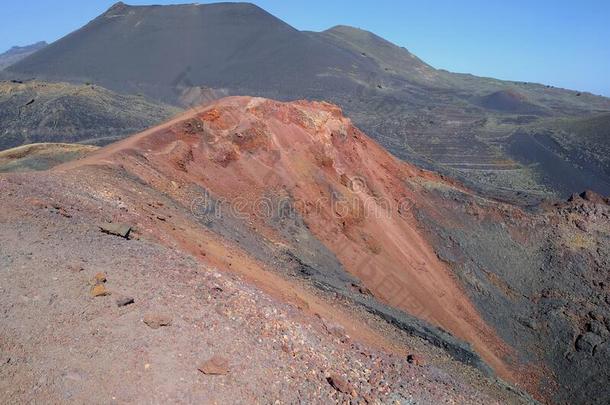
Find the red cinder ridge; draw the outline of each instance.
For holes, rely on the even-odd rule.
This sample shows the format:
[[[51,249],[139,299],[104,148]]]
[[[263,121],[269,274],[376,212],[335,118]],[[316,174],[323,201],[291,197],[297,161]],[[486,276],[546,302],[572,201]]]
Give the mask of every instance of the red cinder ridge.
[[[455,279],[450,268],[438,258],[422,231],[414,214],[418,210],[435,209],[426,199],[422,184],[434,183],[441,187],[461,187],[446,179],[398,160],[357,129],[338,107],[329,103],[300,101],[285,103],[250,97],[228,97],[191,110],[170,121],[100,150],[83,160],[59,166],[54,170],[68,170],[91,165],[119,165],[188,205],[183,185],[197,184],[228,201],[257,201],[270,195],[289,196],[311,232],[334,253],[346,270],[358,279],[379,300],[439,326],[469,343],[500,376],[513,381],[518,380],[507,363],[511,350],[484,321]],[[256,230],[267,238],[282,243],[283,236],[264,219],[252,204],[242,204],[241,210]],[[149,167],[143,168],[142,156]]]

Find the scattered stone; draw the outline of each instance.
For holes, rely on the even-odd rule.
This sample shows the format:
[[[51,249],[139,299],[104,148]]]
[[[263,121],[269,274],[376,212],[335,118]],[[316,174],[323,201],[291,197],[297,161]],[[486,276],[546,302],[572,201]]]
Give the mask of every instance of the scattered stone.
[[[580,230],[584,232],[587,232],[588,230],[587,224],[582,220],[580,219],[576,219],[574,222],[575,226]]]
[[[135,301],[136,300],[132,297],[120,297],[116,299],[116,303],[118,307],[121,307],[129,305],[134,303]]]
[[[102,284],[106,282],[107,280],[106,274],[103,272],[99,272],[97,273],[96,273],[93,280],[95,284]]]
[[[594,333],[588,332],[579,336],[576,341],[575,346],[576,350],[580,352],[584,352],[592,354],[596,346],[602,342],[602,338]]]
[[[357,283],[352,283],[352,288],[359,292],[360,294],[368,296],[373,296],[372,292],[368,288]]]
[[[580,197],[585,200],[591,202],[595,204],[606,204],[606,199],[600,195],[590,190],[586,190],[580,194]]]
[[[282,343],[281,346],[281,350],[287,354],[292,354],[292,351],[289,345],[285,343]]]
[[[373,296],[373,294],[370,289],[364,286],[360,286],[358,289],[359,292],[364,295],[369,296]]]
[[[363,400],[365,404],[374,404],[379,403],[379,402],[373,394],[374,393],[367,393],[362,396],[362,400]]]
[[[610,341],[605,341],[607,342],[602,343],[595,347],[594,356],[604,359],[610,358]]]
[[[153,329],[157,329],[164,326],[170,326],[172,322],[172,317],[166,314],[153,313],[145,315],[143,322],[147,325]]]
[[[110,293],[106,288],[104,284],[96,284],[91,290],[91,295],[94,297],[98,297],[110,295]]]
[[[414,365],[418,365],[419,366],[424,365],[424,361],[422,357],[420,355],[416,354],[409,354],[407,357],[407,362]]]
[[[592,320],[588,325],[588,329],[591,333],[604,337],[609,335],[609,333],[607,329],[604,324],[600,321],[596,320]]]
[[[210,292],[212,297],[217,298],[221,297],[223,290],[221,287],[216,286],[212,288],[211,288]]]
[[[327,378],[327,382],[336,390],[345,394],[351,394],[352,390],[353,390],[350,384],[344,379],[340,376],[336,374],[332,374],[328,377]]]
[[[129,238],[129,235],[132,229],[132,227],[128,225],[119,223],[106,223],[99,225],[100,230],[104,233],[121,237],[127,239]]]
[[[330,324],[328,324],[324,323],[324,326],[328,333],[333,336],[337,338],[343,343],[349,341],[349,338],[345,329],[345,328],[340,325]]]
[[[538,326],[537,321],[531,318],[528,318],[522,321],[522,322],[525,326],[529,328],[529,329],[536,330],[538,329]]]
[[[61,215],[66,218],[70,218],[73,216],[67,212],[64,208],[60,207],[61,208],[57,209],[57,213]]]
[[[198,370],[204,374],[209,375],[225,375],[229,373],[230,369],[228,360],[223,357],[218,355],[214,355],[214,356],[206,361],[198,367]]]

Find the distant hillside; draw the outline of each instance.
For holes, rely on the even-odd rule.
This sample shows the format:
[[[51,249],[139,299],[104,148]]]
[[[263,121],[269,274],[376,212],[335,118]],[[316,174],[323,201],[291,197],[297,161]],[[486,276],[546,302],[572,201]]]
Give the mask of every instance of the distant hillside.
[[[36,143],[38,144],[30,144],[2,151],[0,151],[0,172],[17,172],[46,170],[60,164],[86,156],[99,148],[95,146],[74,144]]]
[[[299,31],[258,7],[247,3],[194,4],[165,6],[134,6],[118,3],[85,26],[8,68],[11,78],[29,78],[80,83],[90,82],[124,94],[143,94],[166,103],[184,106],[227,95],[254,95],[286,100],[303,98],[325,100],[338,104],[357,124],[398,157],[461,179],[476,188],[498,197],[522,201],[526,192],[532,199],[551,194],[563,194],[589,187],[606,194],[610,191],[603,185],[610,180],[605,174],[594,172],[592,181],[585,184],[577,176],[559,187],[565,175],[546,171],[546,166],[524,161],[513,155],[511,147],[515,134],[534,123],[540,127],[549,118],[585,118],[610,111],[610,98],[537,84],[503,81],[435,69],[406,50],[364,30],[340,25],[320,33]],[[566,161],[567,172],[580,169],[570,161]]]
[[[75,85],[63,83],[49,83],[37,81],[21,82],[0,82],[0,150],[30,143],[49,142],[77,142],[100,145],[108,143],[161,122],[180,110],[176,108],[149,101],[142,97],[121,95],[98,86],[88,85]]]
[[[19,46],[15,46],[0,55],[0,71],[7,67],[17,62],[35,52],[47,46],[47,42],[41,41],[34,44],[29,45],[21,47]]]

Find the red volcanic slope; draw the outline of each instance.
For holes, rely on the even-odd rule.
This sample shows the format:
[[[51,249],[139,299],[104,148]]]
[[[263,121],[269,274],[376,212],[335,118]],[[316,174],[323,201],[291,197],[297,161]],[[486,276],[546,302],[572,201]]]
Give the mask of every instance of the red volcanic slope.
[[[210,191],[213,195],[238,204],[241,212],[256,231],[278,244],[283,244],[283,237],[260,213],[260,206],[246,203],[273,195],[289,195],[308,227],[319,240],[333,252],[347,271],[358,278],[377,299],[439,326],[471,344],[487,363],[501,376],[513,380],[509,366],[504,361],[511,351],[485,323],[455,281],[450,269],[439,259],[418,228],[418,224],[409,211],[413,207],[435,211],[422,195],[419,183],[434,182],[446,187],[456,187],[434,174],[420,170],[396,159],[352,125],[338,107],[326,103],[301,101],[285,104],[260,98],[230,97],[188,112],[166,123],[103,149],[83,160],[58,167],[62,171],[94,165],[118,165],[188,206],[190,197],[184,190],[190,184],[198,184]],[[197,255],[201,251],[191,238],[173,235]],[[202,259],[219,265],[222,248],[218,247],[217,254],[208,252]],[[245,272],[248,265],[232,266]]]

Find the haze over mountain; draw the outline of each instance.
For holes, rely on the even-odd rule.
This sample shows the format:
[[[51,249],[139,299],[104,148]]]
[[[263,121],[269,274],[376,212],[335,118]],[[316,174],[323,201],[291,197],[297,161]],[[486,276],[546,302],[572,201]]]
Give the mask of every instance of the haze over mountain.
[[[594,152],[584,155],[573,147],[580,144],[577,133],[564,130],[555,118],[592,117],[610,111],[610,99],[536,84],[509,82],[451,73],[433,68],[407,51],[365,31],[340,25],[323,32],[301,32],[252,4],[242,3],[197,4],[169,6],[131,6],[118,3],[85,26],[7,69],[15,77],[95,83],[115,91],[134,94],[141,93],[153,98],[184,107],[205,100],[230,94],[259,95],[284,100],[303,98],[326,100],[339,104],[356,123],[398,157],[451,175],[495,196],[523,201],[525,192],[533,198],[551,195],[566,195],[588,187],[605,194],[610,194],[610,176],[602,157]]]
[[[14,46],[10,49],[4,53],[0,54],[0,70],[2,70],[16,62],[17,62],[29,55],[30,55],[48,45],[45,41],[41,41],[34,44],[23,46]]]
[[[2,70],[8,66],[15,63],[38,50],[43,48],[48,45],[45,41],[41,41],[34,44],[29,45],[25,46],[14,46],[10,49],[4,53],[0,54],[0,70]]]

